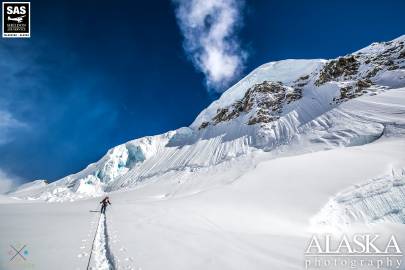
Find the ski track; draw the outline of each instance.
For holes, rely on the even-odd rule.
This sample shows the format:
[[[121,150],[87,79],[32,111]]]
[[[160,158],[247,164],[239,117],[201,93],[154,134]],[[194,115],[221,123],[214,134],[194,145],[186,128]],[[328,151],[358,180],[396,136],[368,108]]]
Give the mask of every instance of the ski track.
[[[109,237],[107,227],[107,222],[105,214],[100,214],[99,224],[98,225],[94,242],[94,245],[92,250],[94,257],[94,267],[90,267],[89,269],[100,270],[113,270],[117,269],[114,257],[111,251],[109,243]]]

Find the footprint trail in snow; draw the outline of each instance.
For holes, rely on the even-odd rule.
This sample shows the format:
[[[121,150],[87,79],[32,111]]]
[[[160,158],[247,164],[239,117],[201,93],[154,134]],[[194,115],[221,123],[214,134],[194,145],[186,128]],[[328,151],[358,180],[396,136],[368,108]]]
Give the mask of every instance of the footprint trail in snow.
[[[94,259],[92,265],[95,266],[88,269],[107,270],[113,270],[117,269],[114,257],[111,251],[109,243],[109,238],[107,228],[107,223],[105,214],[101,214],[98,226],[95,237],[92,251]]]

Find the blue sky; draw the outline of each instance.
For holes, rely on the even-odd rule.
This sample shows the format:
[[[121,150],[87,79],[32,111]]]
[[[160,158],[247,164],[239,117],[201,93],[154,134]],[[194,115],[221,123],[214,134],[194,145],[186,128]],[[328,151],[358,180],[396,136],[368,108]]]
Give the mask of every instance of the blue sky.
[[[34,179],[48,179],[52,181],[83,168],[89,163],[97,160],[111,147],[137,137],[156,134],[189,125],[201,110],[216,98],[230,85],[261,64],[271,61],[289,58],[332,58],[352,52],[373,42],[389,40],[405,33],[405,1],[249,1],[229,0],[237,12],[230,38],[233,45],[230,54],[239,61],[232,75],[213,77],[209,65],[198,63],[195,56],[201,57],[201,47],[191,48],[184,43],[187,29],[181,22],[178,11],[182,0],[172,1],[54,1],[43,0],[31,2],[31,39],[0,39],[0,178],[8,178],[22,182]],[[213,18],[204,21],[204,27],[211,27]],[[199,38],[193,34],[187,38]]]

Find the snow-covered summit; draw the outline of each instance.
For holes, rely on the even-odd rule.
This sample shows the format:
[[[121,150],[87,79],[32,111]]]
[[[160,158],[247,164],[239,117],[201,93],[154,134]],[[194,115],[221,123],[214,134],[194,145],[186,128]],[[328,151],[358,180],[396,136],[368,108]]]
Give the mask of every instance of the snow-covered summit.
[[[236,166],[239,160],[245,158],[243,164],[249,164],[250,157],[259,152],[308,152],[342,146],[357,145],[370,142],[382,135],[386,126],[396,121],[392,115],[381,117],[372,113],[372,108],[365,108],[361,117],[343,104],[359,97],[376,95],[394,88],[405,87],[405,35],[389,42],[375,43],[352,54],[329,60],[283,60],[262,65],[229,89],[217,100],[200,113],[190,127],[185,127],[159,135],[140,138],[115,147],[109,150],[106,155],[80,172],[70,175],[50,184],[22,193],[17,191],[9,195],[30,199],[41,199],[50,201],[71,200],[101,195],[105,192],[118,190],[150,182],[167,181],[170,189],[191,180],[196,181],[203,172],[210,170],[218,172],[229,166]]]
[[[321,59],[310,60],[294,59],[289,59],[287,60],[277,61],[264,64],[254,70],[233,86],[223,93],[219,99],[215,101],[202,111],[191,125],[191,127],[198,128],[203,123],[213,118],[219,109],[229,106],[242,99],[248,89],[265,81],[269,81],[280,82],[286,85],[288,85],[300,78],[319,70],[326,61]]]
[[[238,110],[236,104],[243,101],[247,92],[251,92],[262,86],[263,81],[279,82],[282,86],[292,88],[283,95],[295,92],[302,98],[301,92],[313,93],[316,99],[325,94],[320,92],[324,87],[337,88],[338,92],[329,94],[334,95],[332,101],[336,103],[360,96],[369,92],[367,89],[379,87],[399,87],[404,85],[404,75],[405,51],[404,46],[405,35],[389,42],[375,43],[354,53],[336,59],[326,60],[288,60],[273,62],[260,66],[223,94],[218,100],[213,102],[210,106],[201,112],[191,126],[195,128],[201,128],[213,124],[217,124],[218,117],[233,106]],[[280,114],[286,102],[276,101]],[[288,104],[292,100],[287,100]]]

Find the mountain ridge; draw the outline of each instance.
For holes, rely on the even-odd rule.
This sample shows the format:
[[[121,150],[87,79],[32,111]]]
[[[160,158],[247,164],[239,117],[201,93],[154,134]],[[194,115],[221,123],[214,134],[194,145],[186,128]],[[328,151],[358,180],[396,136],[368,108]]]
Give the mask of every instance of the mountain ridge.
[[[112,148],[98,161],[89,165],[82,171],[65,177],[48,185],[31,186],[29,190],[12,192],[8,195],[26,199],[54,201],[73,200],[102,195],[107,192],[130,188],[149,180],[158,181],[170,179],[175,183],[177,178],[189,180],[190,175],[196,175],[208,168],[214,169],[225,161],[232,162],[260,151],[270,152],[285,148],[289,151],[313,151],[343,146],[357,145],[370,142],[383,135],[385,122],[369,118],[365,120],[355,115],[340,109],[341,105],[362,96],[373,96],[393,88],[405,87],[405,35],[388,42],[374,43],[351,54],[334,59],[295,60],[291,59],[267,63],[257,68],[225,92],[198,115],[191,125],[158,135],[144,137],[130,141]],[[173,172],[179,172],[175,175],[169,175]]]

